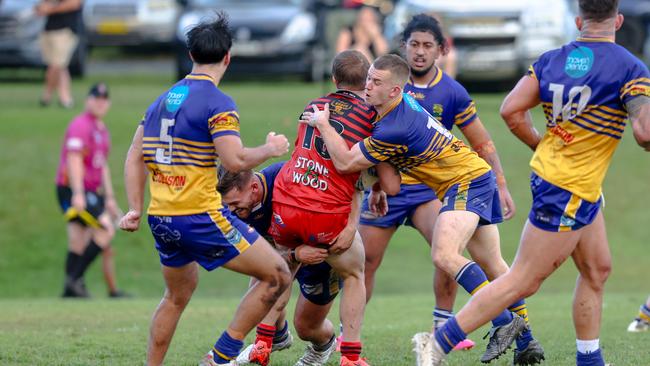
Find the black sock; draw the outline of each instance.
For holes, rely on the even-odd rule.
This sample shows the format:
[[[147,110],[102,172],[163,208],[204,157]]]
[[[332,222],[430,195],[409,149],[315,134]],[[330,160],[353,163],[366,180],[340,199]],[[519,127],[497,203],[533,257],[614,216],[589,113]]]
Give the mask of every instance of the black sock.
[[[97,256],[102,250],[93,240],[91,240],[82,255],[81,255],[77,265],[72,274],[73,279],[77,279],[83,277],[84,273]]]
[[[77,267],[80,260],[82,256],[75,253],[74,252],[68,251],[65,266],[65,272],[67,277],[72,277],[75,269]]]
[[[332,343],[336,341],[336,335],[334,334],[330,340],[327,343],[323,345],[319,345],[313,344],[313,347],[315,351],[322,352],[326,350],[331,347]]]

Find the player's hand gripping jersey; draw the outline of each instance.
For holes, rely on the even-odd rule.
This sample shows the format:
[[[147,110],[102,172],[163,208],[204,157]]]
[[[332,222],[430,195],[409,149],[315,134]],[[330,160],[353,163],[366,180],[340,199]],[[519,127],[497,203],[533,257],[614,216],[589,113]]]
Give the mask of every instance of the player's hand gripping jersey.
[[[606,40],[581,38],[560,48],[545,53],[530,68],[529,75],[538,80],[540,96],[547,122],[547,131],[538,146],[531,161],[531,167],[538,176],[551,183],[568,191],[589,202],[597,202],[601,193],[601,186],[613,154],[623,134],[627,118],[625,103],[639,95],[650,96],[650,76],[646,66],[622,47]]]
[[[229,134],[239,135],[239,119],[235,104],[231,98],[220,91],[208,76],[191,74],[180,81],[167,93],[158,98],[148,109],[142,122],[144,127],[143,150],[144,161],[149,171],[151,200],[148,211],[150,215],[174,216],[195,214],[209,211],[222,207],[220,194],[216,191],[217,179],[215,171],[217,157],[212,139]]]
[[[383,161],[388,161],[404,172],[432,188],[436,192],[437,196],[442,198],[450,187],[456,184],[468,184],[474,179],[490,171],[490,166],[460,140],[455,137],[434,118],[428,113],[408,94],[403,94],[393,107],[376,122],[372,136],[364,140],[360,147],[362,152],[369,161],[376,163]]]
[[[359,177],[359,173],[345,175],[338,173],[328,153],[324,142],[318,130],[306,124],[299,124],[295,147],[290,160],[284,166],[276,179],[275,185],[274,202],[311,211],[325,213],[349,213],[351,209],[351,202],[356,183]],[[304,111],[312,111],[312,105],[317,105],[321,110],[327,102],[330,106],[330,123],[341,135],[349,147],[369,136],[373,127],[376,111],[366,104],[358,95],[345,91],[337,91],[326,96],[315,100],[308,104]]]

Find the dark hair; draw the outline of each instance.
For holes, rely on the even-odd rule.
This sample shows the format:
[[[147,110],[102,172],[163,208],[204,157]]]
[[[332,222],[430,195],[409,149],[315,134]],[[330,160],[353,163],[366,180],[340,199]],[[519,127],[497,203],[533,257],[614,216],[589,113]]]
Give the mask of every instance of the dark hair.
[[[216,13],[216,19],[213,21],[204,21],[192,28],[187,34],[187,47],[195,63],[200,64],[215,64],[222,61],[232,46],[232,34],[229,26],[227,14],[222,11]]]
[[[399,84],[403,87],[406,83],[409,77],[410,72],[409,67],[407,63],[404,59],[399,56],[392,54],[387,54],[380,57],[373,62],[373,68],[380,70],[386,70],[390,72],[394,81]]]
[[[431,33],[438,44],[445,50],[447,49],[448,45],[442,31],[442,28],[439,21],[430,15],[424,14],[416,14],[409,22],[406,26],[402,34],[402,41],[407,43],[413,32],[426,32]]]
[[[619,0],[579,0],[579,8],[580,16],[585,20],[593,20],[597,22],[601,22],[618,15],[618,6]]]
[[[346,86],[354,90],[360,90],[364,89],[366,78],[370,64],[368,60],[361,52],[354,50],[346,50],[337,54],[333,60],[332,69],[332,75],[340,87]]]
[[[232,189],[236,188],[241,189],[252,179],[253,175],[253,171],[249,169],[238,172],[233,172],[226,170],[223,165],[219,165],[217,174],[218,176],[217,191],[222,195],[229,193]]]

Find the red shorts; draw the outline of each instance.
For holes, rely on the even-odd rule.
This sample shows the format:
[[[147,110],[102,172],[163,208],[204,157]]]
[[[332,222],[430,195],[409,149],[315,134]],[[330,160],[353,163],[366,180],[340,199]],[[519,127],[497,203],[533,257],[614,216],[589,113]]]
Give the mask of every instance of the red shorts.
[[[320,246],[327,245],[334,240],[347,224],[349,213],[322,213],[306,210],[296,207],[275,202],[273,202],[273,215],[269,232],[277,244],[292,248],[305,244],[313,246]]]

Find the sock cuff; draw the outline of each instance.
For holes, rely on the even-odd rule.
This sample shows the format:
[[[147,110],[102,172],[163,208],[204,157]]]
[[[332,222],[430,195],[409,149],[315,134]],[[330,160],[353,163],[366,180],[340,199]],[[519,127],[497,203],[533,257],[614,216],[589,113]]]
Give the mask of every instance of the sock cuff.
[[[446,319],[450,318],[454,316],[454,314],[452,310],[448,310],[436,307],[435,306],[433,313],[432,313],[434,317],[438,317],[441,318]]]
[[[578,353],[587,354],[594,353],[599,350],[599,339],[589,340],[582,340],[576,339],[576,344]]]
[[[229,360],[233,359],[238,355],[240,351],[243,346],[243,341],[232,338],[225,330],[213,347],[213,351],[216,356],[220,357],[225,360]]]
[[[650,308],[645,304],[643,304],[640,308],[640,312],[644,314],[649,317],[650,317]]]
[[[467,270],[474,265],[478,266],[475,262],[471,261],[470,262],[463,266],[458,272],[455,277],[455,281],[458,282],[459,280],[465,272]]]

